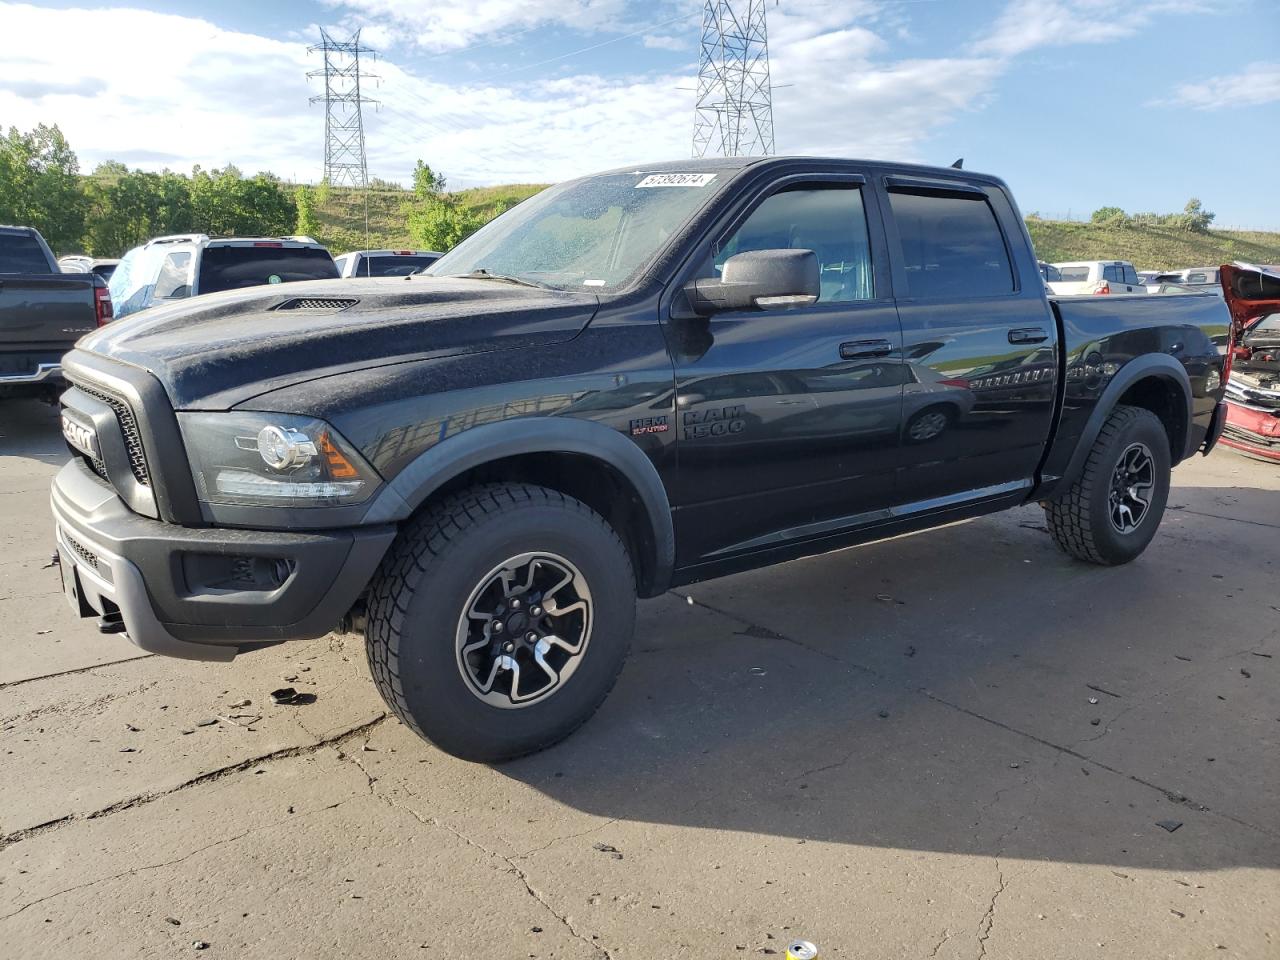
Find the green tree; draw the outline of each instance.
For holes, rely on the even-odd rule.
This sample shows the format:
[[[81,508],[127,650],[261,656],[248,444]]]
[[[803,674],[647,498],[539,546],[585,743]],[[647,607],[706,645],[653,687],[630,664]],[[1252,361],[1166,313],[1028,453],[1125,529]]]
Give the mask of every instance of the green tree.
[[[316,237],[320,232],[320,225],[317,212],[316,190],[307,185],[301,185],[295,191],[294,197],[297,211],[294,233]]]
[[[438,197],[445,191],[446,181],[443,175],[434,172],[431,167],[420,159],[416,163],[413,178],[413,192],[418,200],[425,201]]]
[[[101,256],[120,255],[128,249],[156,236],[192,232],[194,219],[190,181],[185,177],[167,170],[159,174],[128,170],[123,164],[110,161],[99,165],[87,180],[86,192],[89,202],[89,215],[84,242],[89,252]]]
[[[37,227],[55,252],[67,253],[79,246],[85,223],[84,194],[80,180],[78,159],[58,127],[39,124],[31,132],[23,133],[13,126],[0,141],[0,221]]]
[[[1126,226],[1130,224],[1130,219],[1123,209],[1115,206],[1105,206],[1094,211],[1091,216],[1091,223],[1114,226]]]

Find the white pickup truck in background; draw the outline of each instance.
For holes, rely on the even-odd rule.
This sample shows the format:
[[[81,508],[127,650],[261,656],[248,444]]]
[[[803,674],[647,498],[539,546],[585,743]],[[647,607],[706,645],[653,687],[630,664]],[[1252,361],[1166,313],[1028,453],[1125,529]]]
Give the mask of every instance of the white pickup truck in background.
[[[1116,261],[1087,261],[1054,263],[1062,279],[1047,281],[1047,285],[1053,294],[1061,296],[1109,294],[1144,294],[1148,293],[1132,262]]]

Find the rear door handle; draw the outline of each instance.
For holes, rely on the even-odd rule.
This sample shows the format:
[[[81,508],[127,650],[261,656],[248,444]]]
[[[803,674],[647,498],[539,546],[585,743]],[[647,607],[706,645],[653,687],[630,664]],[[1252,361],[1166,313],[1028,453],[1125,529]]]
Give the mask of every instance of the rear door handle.
[[[840,345],[840,355],[842,359],[852,359],[888,356],[892,351],[892,345],[889,340],[880,339],[876,340],[847,341]]]
[[[1008,341],[1012,344],[1029,344],[1045,342],[1048,338],[1048,333],[1042,328],[1036,327],[1034,328],[1022,328],[1010,330],[1008,334]]]

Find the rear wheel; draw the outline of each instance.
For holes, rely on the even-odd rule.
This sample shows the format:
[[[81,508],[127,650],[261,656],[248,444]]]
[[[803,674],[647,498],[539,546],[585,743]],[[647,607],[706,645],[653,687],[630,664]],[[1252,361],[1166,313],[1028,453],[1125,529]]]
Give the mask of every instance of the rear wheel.
[[[367,652],[375,682],[390,708],[417,733],[451,754],[470,760],[501,761],[537,751],[564,738],[590,717],[611,689],[625,660],[634,624],[635,584],[629,555],[613,529],[584,503],[545,488],[518,483],[477,486],[444,500],[409,524],[390,550],[372,587],[366,630]]]
[[[1160,419],[1144,408],[1120,406],[1109,416],[1089,453],[1083,471],[1066,493],[1045,505],[1049,530],[1058,546],[1072,557],[1101,565],[1116,565],[1129,562],[1142,553],[1155,535],[1165,510],[1170,483],[1171,467],[1169,439]]]

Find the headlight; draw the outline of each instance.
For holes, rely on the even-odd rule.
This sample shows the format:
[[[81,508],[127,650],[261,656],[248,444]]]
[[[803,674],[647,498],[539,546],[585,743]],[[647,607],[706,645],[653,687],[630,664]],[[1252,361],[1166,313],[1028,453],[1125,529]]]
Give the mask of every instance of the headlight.
[[[296,507],[345,505],[366,501],[380,481],[376,473],[332,427],[320,420],[269,413],[181,413],[177,414],[200,499],[209,504],[272,505]]]

